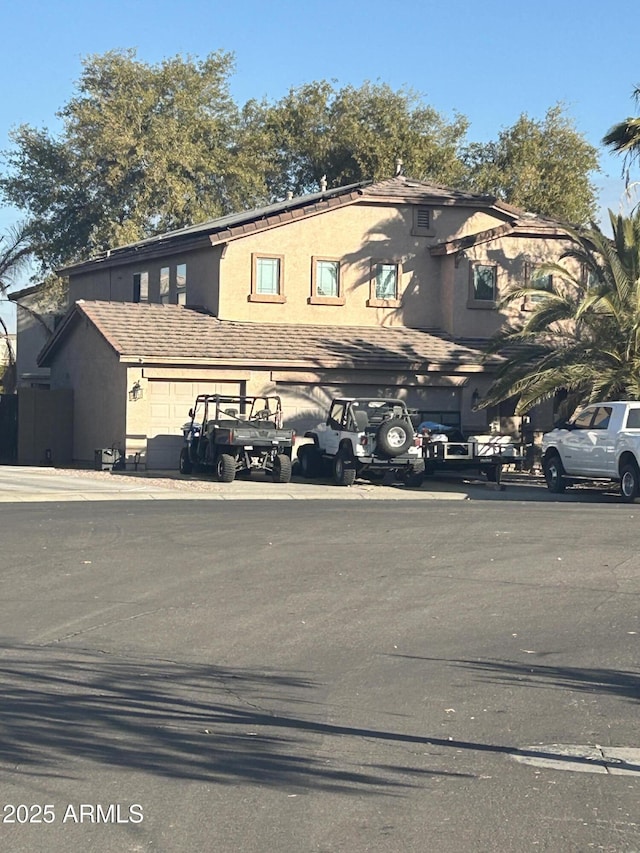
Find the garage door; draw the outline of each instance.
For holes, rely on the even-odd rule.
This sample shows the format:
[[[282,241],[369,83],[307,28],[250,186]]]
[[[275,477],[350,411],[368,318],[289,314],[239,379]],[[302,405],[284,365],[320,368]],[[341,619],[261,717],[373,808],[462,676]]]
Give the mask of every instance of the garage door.
[[[405,386],[373,384],[346,384],[342,385],[318,384],[300,384],[277,381],[276,391],[282,399],[285,424],[294,428],[299,436],[325,419],[331,400],[335,397],[398,397],[404,400],[409,408],[419,410],[421,419],[429,419],[437,413],[450,413],[447,423],[451,422],[458,423],[460,415],[460,388],[452,387]]]
[[[244,393],[244,383],[230,381],[208,382],[204,381],[194,382],[187,381],[149,380],[148,387],[150,406],[150,419],[147,443],[147,469],[177,469],[183,440],[182,427],[189,419],[188,413],[198,394],[228,394],[235,395]]]

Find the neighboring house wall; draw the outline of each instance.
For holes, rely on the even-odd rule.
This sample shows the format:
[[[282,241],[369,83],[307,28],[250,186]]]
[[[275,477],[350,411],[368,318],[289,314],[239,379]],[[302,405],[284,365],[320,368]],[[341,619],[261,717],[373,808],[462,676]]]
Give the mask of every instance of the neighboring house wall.
[[[22,387],[18,394],[18,465],[64,465],[72,462],[73,452],[73,390],[52,391],[38,388]]]
[[[24,296],[16,296],[17,333],[19,344],[17,351],[17,387],[47,387],[49,382],[49,369],[39,367],[37,363],[37,357],[51,335],[54,329],[56,317],[65,308],[57,309],[52,307],[48,308],[40,304],[37,293],[33,292],[27,292]],[[34,316],[33,312],[37,312],[38,317]]]
[[[16,379],[16,368],[15,364],[17,343],[17,338],[15,334],[6,335],[0,332],[0,393],[12,393],[15,391]]]
[[[51,390],[74,389],[73,424],[73,451],[74,461],[93,465],[96,449],[116,447],[123,449],[125,445],[126,423],[127,367],[119,362],[117,355],[101,336],[97,335],[88,323],[77,323],[70,332],[56,359],[51,371]]]

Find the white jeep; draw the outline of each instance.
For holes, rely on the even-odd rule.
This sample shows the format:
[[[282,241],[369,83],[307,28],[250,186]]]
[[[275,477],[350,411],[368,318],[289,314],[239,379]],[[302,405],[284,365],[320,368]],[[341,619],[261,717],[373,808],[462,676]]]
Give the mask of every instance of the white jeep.
[[[335,485],[351,486],[357,477],[378,480],[390,473],[397,479],[412,487],[419,487],[423,482],[425,466],[422,450],[422,440],[416,433],[405,404],[402,400],[387,398],[338,398],[333,400],[326,421],[304,435],[313,441],[302,446],[298,452],[298,460],[302,476],[309,478],[320,476],[328,467],[331,471]]]

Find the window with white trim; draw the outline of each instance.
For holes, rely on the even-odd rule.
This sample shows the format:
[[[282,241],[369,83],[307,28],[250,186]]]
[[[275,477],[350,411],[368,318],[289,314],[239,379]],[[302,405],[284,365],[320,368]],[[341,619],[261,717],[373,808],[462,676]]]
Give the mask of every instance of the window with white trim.
[[[343,305],[345,301],[342,295],[341,266],[339,259],[317,257],[313,256],[312,261],[311,286],[311,297],[308,301],[312,304]]]
[[[283,280],[284,260],[283,255],[252,254],[252,263],[251,292],[248,301],[269,302],[285,302],[283,287]]]

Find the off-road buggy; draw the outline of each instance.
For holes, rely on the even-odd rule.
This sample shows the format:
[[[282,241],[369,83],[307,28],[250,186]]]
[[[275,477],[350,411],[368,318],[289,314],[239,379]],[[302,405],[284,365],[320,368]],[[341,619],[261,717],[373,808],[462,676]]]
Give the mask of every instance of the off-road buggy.
[[[291,458],[294,435],[293,430],[283,428],[281,400],[278,396],[268,397],[213,395],[198,395],[194,405],[189,411],[190,420],[182,427],[185,443],[181,451],[179,467],[181,473],[189,474],[195,471],[212,471],[220,482],[231,483],[238,473],[262,470],[269,473],[275,483],[288,483],[291,478]]]

